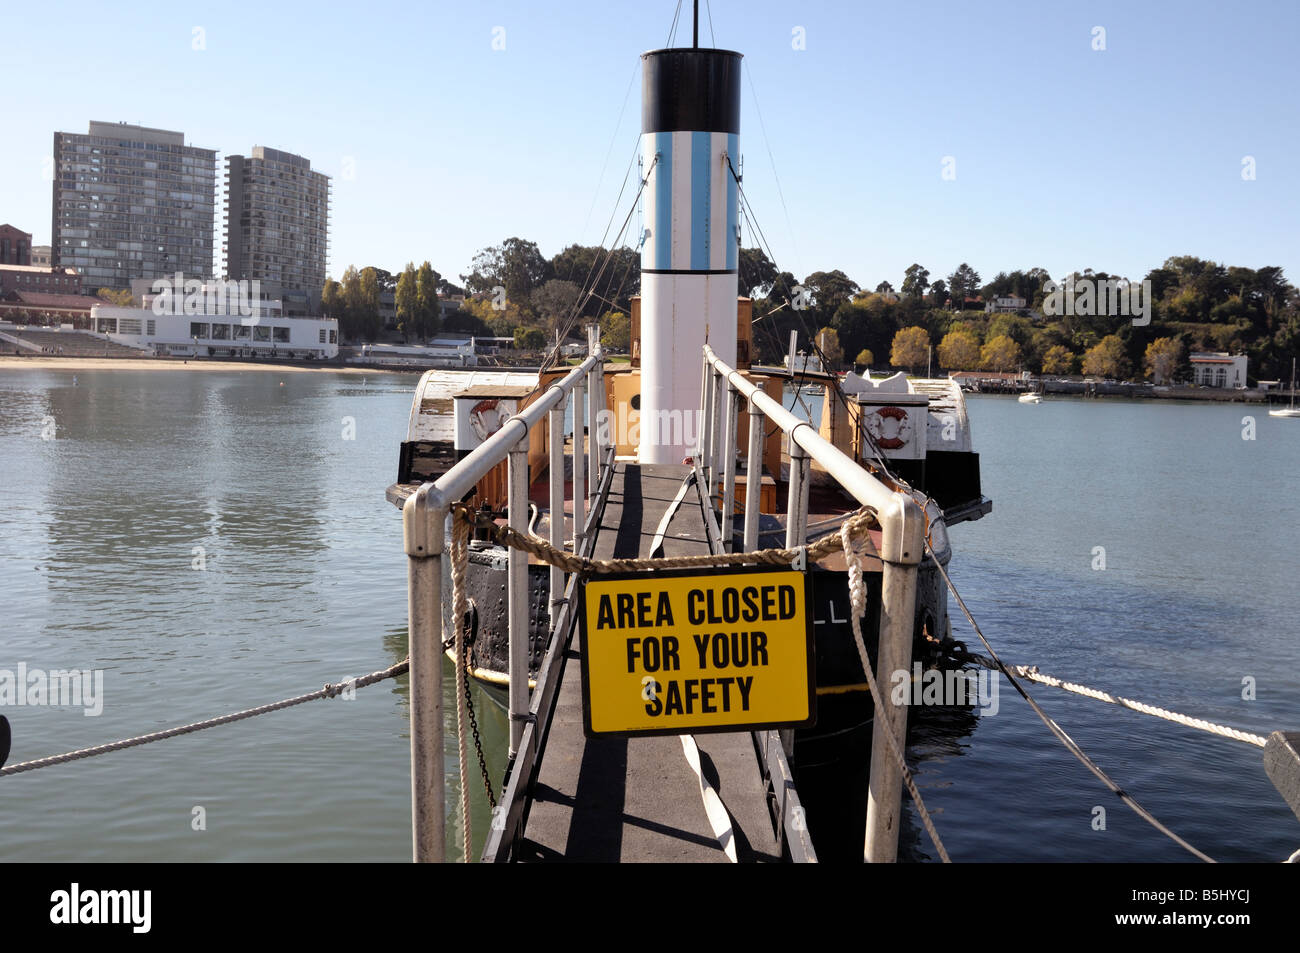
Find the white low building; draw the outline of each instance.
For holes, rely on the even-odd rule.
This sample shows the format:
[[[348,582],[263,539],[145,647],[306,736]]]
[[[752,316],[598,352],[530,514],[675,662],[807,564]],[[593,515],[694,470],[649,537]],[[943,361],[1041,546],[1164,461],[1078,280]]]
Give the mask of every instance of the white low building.
[[[186,301],[166,294],[145,296],[143,308],[96,305],[91,310],[91,330],[121,344],[152,350],[155,354],[192,357],[250,357],[327,360],[338,356],[338,320],[321,317],[284,317],[281,301],[210,295],[203,300]]]
[[[1217,388],[1243,388],[1247,386],[1247,355],[1230,355],[1226,352],[1191,353],[1189,360],[1193,373],[1193,381],[1195,385]]]

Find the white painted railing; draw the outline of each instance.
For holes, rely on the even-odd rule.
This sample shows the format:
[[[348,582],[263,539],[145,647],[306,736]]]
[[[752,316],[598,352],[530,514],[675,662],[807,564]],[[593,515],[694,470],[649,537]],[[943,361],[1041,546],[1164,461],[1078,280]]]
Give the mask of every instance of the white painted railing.
[[[442,696],[443,622],[442,561],[447,535],[447,520],[451,505],[466,496],[495,466],[508,459],[508,521],[515,528],[528,524],[528,451],[530,431],[549,415],[551,544],[563,546],[564,506],[563,423],[568,396],[573,393],[574,433],[572,456],[574,551],[580,551],[584,532],[585,494],[599,487],[601,454],[598,412],[603,406],[603,361],[596,328],[589,332],[589,357],[520,412],[510,417],[492,436],[434,482],[424,484],[409,497],[403,507],[404,548],[408,557],[408,599],[410,670],[413,858],[418,862],[440,862],[444,855],[444,803],[445,799]],[[512,547],[508,553],[509,689],[511,756],[517,751],[529,710],[530,621],[527,594],[527,554]],[[552,611],[563,595],[564,573],[552,568],[550,578]],[[588,393],[589,447],[583,436],[582,393]]]
[[[729,550],[732,545],[739,397],[748,401],[749,425],[743,543],[745,551],[757,550],[762,467],[761,452],[765,418],[780,427],[788,437],[790,464],[785,548],[806,545],[810,462],[815,461],[861,504],[873,507],[881,524],[883,579],[876,671],[877,685],[891,685],[891,672],[910,670],[918,570],[924,547],[924,513],[911,496],[891,489],[817,432],[808,421],[800,419],[721,360],[706,343],[704,347],[703,422],[699,456],[711,500],[722,476],[721,523],[723,542]],[[890,719],[875,717],[864,858],[868,862],[893,862],[896,858],[901,805],[902,773],[883,733],[892,726],[901,751],[906,736],[907,710],[905,703],[893,705]]]

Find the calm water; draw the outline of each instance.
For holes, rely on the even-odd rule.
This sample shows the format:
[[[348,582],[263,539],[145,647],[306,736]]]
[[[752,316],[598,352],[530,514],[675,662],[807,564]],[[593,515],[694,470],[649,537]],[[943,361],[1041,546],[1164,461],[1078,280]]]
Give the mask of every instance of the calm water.
[[[398,512],[382,498],[395,470],[416,376],[262,372],[84,371],[0,372],[0,668],[103,668],[104,713],[88,718],[76,707],[6,707],[15,734],[11,764],[272,701],[392,664],[405,656],[405,569]],[[954,579],[1004,659],[1259,733],[1300,723],[1295,552],[1300,425],[1256,412],[1258,439],[1241,440],[1242,407],[1053,400],[1035,408],[1000,398],[972,398],[970,412],[993,516],[954,529]],[[355,701],[325,701],[125,752],[0,780],[3,860],[408,860],[409,764],[405,678],[359,691]],[[1009,688],[1002,687],[999,712],[960,734],[922,719],[912,751],[924,793],[952,855],[959,860],[1181,860],[1186,855],[1132,815],[1056,742]],[[1220,860],[1281,860],[1300,842],[1300,828],[1264,775],[1258,750],[1038,686],[1033,693],[1121,784],[1175,830]],[[505,718],[479,696],[489,749],[500,753]],[[917,857],[931,853],[915,828],[903,831]],[[1257,700],[1241,700],[1242,678],[1257,680]],[[1092,830],[1095,805],[1106,807],[1106,831]],[[1106,570],[1092,570],[1096,546],[1105,547]],[[206,830],[193,830],[196,806],[206,812]]]

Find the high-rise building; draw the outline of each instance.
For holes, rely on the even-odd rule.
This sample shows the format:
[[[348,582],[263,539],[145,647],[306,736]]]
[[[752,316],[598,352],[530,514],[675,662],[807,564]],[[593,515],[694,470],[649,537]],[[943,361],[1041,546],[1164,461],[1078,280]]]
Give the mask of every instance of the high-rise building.
[[[309,159],[278,150],[256,146],[249,156],[233,155],[227,158],[225,277],[230,280],[258,280],[278,289],[287,314],[319,313],[320,296],[326,278],[330,177],[312,170]]]
[[[53,265],[78,269],[87,288],[129,289],[131,279],[171,276],[178,272],[201,279],[212,275],[216,190],[216,151],[186,145],[183,133],[135,126],[91,121],[88,134],[54,133]]]

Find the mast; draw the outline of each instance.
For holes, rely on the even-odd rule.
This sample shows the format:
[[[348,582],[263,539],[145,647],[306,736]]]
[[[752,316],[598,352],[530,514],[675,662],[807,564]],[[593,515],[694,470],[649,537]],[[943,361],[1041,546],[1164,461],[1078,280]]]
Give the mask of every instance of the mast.
[[[702,369],[702,347],[706,339],[720,359],[734,366],[736,360],[738,261],[738,149],[741,53],[695,47],[662,49],[643,53],[642,162],[647,178],[644,194],[645,233],[642,248],[641,325],[641,419],[638,451],[640,462],[679,464],[696,449]]]

